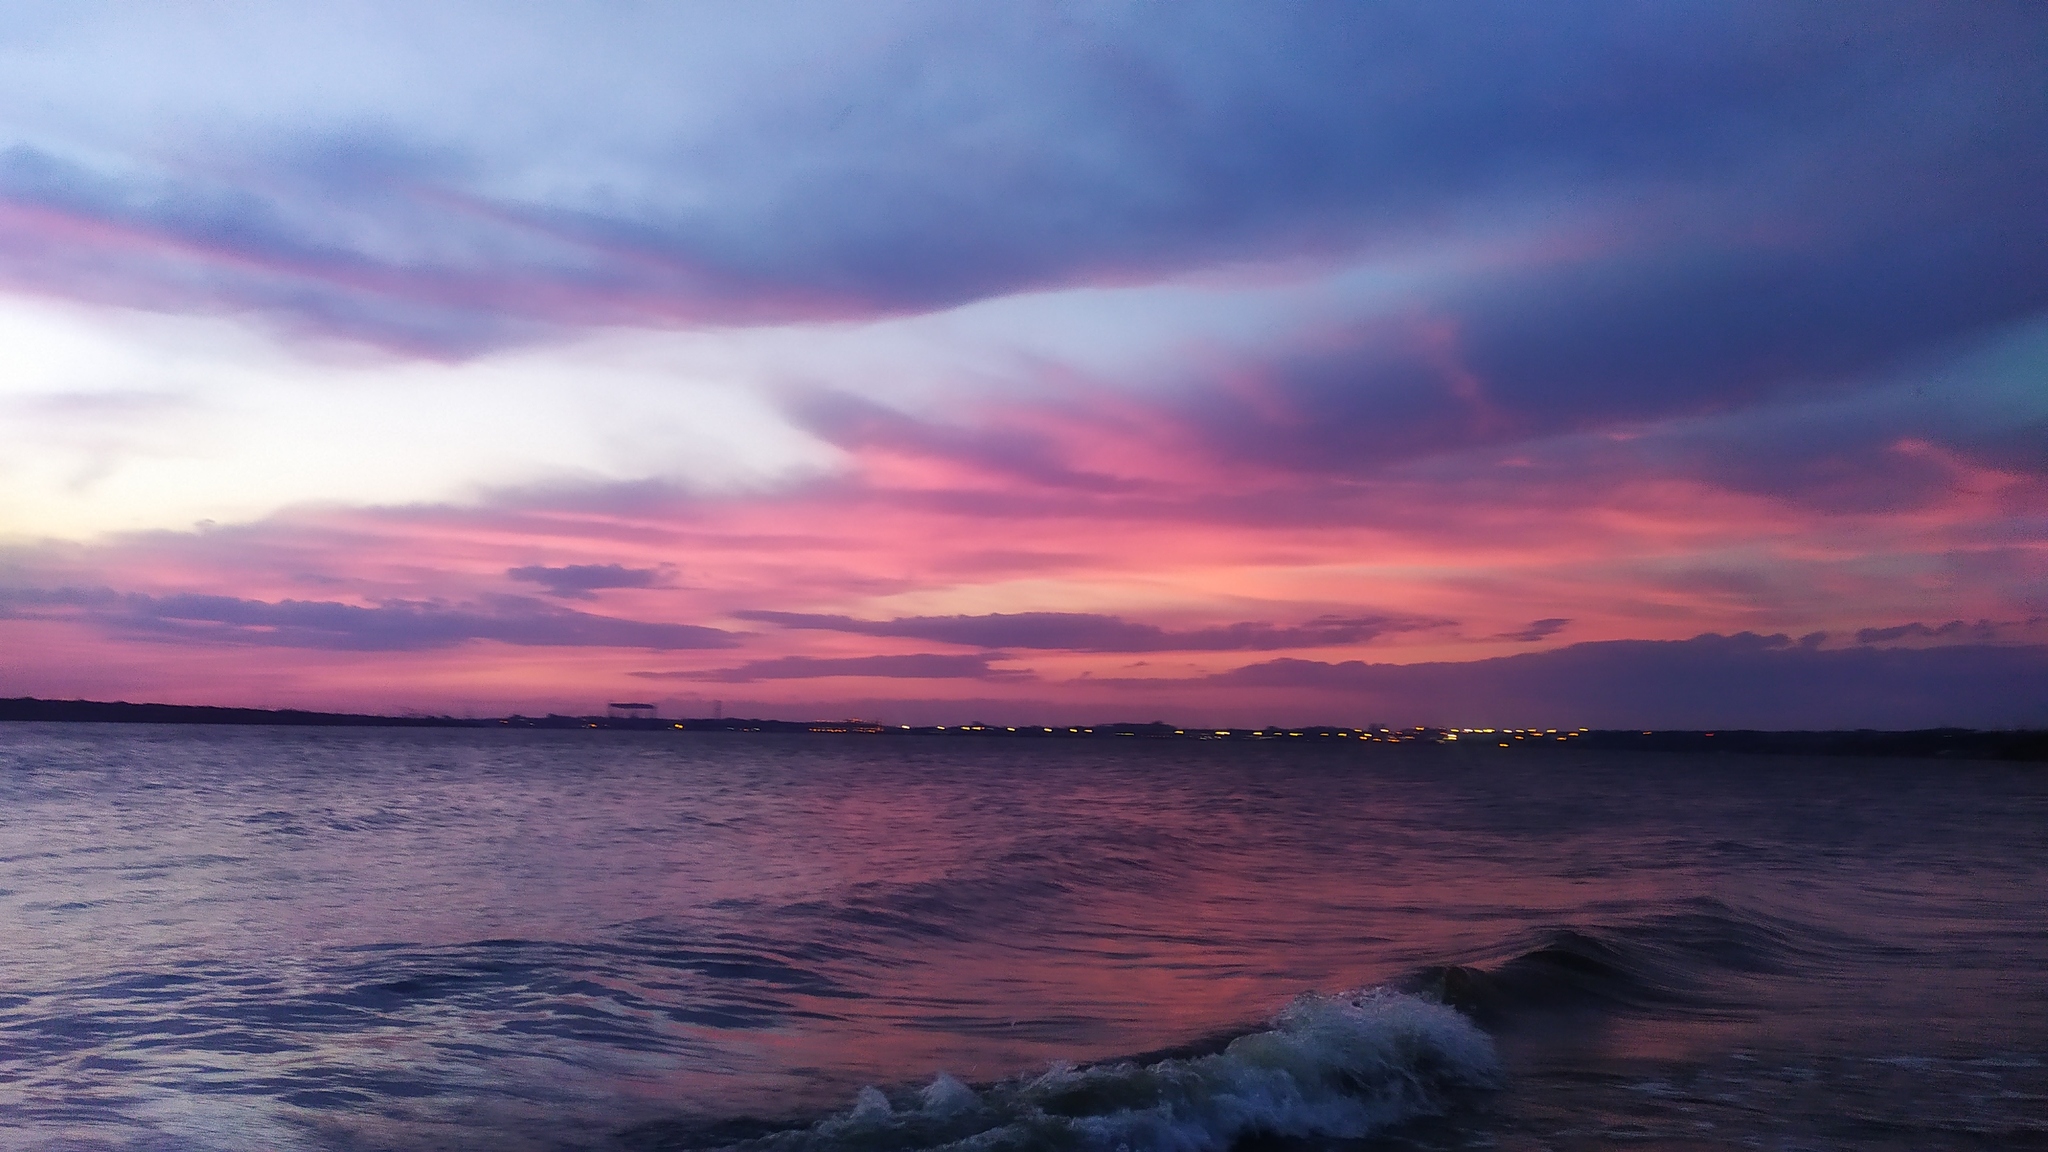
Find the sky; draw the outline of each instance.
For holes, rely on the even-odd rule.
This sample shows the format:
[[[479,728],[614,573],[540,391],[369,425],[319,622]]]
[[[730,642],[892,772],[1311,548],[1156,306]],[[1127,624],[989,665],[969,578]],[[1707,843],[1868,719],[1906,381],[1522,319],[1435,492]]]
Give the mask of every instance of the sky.
[[[0,695],[495,716],[656,702],[666,715],[857,716],[892,723],[1168,722],[1713,727],[2048,726],[2048,9],[2033,3],[1386,3],[133,5],[19,2],[0,17]]]

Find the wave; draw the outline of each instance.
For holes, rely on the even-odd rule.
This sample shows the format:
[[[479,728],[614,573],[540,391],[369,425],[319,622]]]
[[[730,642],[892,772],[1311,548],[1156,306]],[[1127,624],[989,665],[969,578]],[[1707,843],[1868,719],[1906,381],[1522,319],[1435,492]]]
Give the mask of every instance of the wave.
[[[1400,985],[1404,990],[1448,1005],[1490,1027],[1507,1026],[1526,1015],[1561,1011],[1715,1013],[1741,1007],[1740,982],[1746,977],[1778,974],[1828,963],[1830,952],[1856,946],[1855,941],[1822,939],[1814,930],[1736,910],[1714,899],[1691,900],[1679,911],[1630,924],[1605,927],[1558,927],[1537,933],[1531,946],[1490,962],[1425,967]]]
[[[735,1120],[640,1130],[629,1143],[668,1149],[730,1149],[736,1152],[1053,1152],[1207,1152],[1277,1141],[1359,1139],[1425,1117],[1448,1115],[1480,1091],[1501,1086],[1501,1066],[1490,1031],[1506,1036],[1522,1021],[1554,1021],[1556,1013],[1706,1015],[1742,1010],[1745,979],[1827,965],[1837,951],[1868,946],[1702,897],[1657,917],[1616,925],[1579,925],[1542,930],[1487,958],[1421,969],[1391,986],[1336,996],[1303,995],[1263,1028],[1219,1033],[1172,1048],[1089,1066],[1057,1065],[1044,1073],[973,1087],[944,1075],[917,1090],[863,1089],[853,1108],[809,1125]]]
[[[1500,1084],[1500,1064],[1491,1040],[1465,1016],[1439,1003],[1396,991],[1378,989],[1335,996],[1305,994],[1282,1011],[1267,1028],[1238,1036],[1217,1052],[1143,1062],[1121,1061],[1086,1066],[1056,1065],[1043,1073],[974,1088],[943,1074],[920,1090],[893,1095],[863,1087],[851,1109],[811,1125],[728,1143],[715,1131],[673,1135],[657,1144],[673,1148],[722,1145],[745,1152],[910,1152],[914,1150],[971,1149],[981,1152],[1213,1152],[1258,1139],[1357,1139],[1418,1117],[1441,1114],[1463,1096]]]

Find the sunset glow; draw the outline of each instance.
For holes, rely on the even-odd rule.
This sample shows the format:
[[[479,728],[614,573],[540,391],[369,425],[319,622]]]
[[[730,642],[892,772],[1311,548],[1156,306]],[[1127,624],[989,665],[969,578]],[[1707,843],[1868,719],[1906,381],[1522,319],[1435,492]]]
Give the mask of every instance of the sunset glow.
[[[658,7],[589,14],[450,7],[428,22],[397,6],[190,10],[42,7],[0,40],[0,695],[486,715],[657,701],[664,715],[863,716],[894,723],[1264,723],[1819,727],[2048,724],[2048,21],[2028,6],[1783,9],[1506,7],[1467,22],[1402,9],[775,7],[746,23]]]

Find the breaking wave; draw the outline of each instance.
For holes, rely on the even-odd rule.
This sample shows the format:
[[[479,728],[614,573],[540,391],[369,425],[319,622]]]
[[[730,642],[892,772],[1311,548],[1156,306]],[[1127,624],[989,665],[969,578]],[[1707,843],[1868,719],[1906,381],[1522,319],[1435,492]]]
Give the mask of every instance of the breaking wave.
[[[732,1146],[750,1152],[893,1152],[929,1149],[1208,1152],[1254,1138],[1360,1138],[1417,1117],[1441,1114],[1463,1095],[1499,1085],[1500,1069],[1492,1041],[1463,1015],[1441,1004],[1392,990],[1379,989],[1337,996],[1305,995],[1284,1009],[1266,1029],[1245,1034],[1206,1054],[1084,1066],[1057,1065],[1041,1074],[974,1088],[943,1074],[918,1091],[890,1095],[872,1086],[862,1089],[851,1109],[804,1128],[765,1134]]]

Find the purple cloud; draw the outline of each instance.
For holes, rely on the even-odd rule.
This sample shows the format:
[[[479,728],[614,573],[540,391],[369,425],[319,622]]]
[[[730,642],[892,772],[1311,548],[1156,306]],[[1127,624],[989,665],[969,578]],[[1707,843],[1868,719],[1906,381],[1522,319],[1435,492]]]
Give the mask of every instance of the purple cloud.
[[[990,661],[1008,658],[998,652],[976,655],[914,654],[833,658],[794,656],[752,661],[737,667],[702,671],[659,672],[643,671],[630,674],[645,679],[668,679],[733,683],[851,676],[914,679],[1018,680],[1034,678],[1028,671],[990,668]]]
[[[13,92],[16,106],[58,108],[49,125],[23,120],[25,138],[56,141],[97,94],[149,102],[154,137],[207,139],[208,149],[18,146],[0,160],[0,200],[23,216],[0,236],[0,258],[14,283],[159,307],[252,309],[392,345],[457,354],[568,325],[752,321],[919,311],[1025,289],[1405,240],[1442,222],[1550,212],[1653,221],[1660,244],[1461,296],[1478,364],[1502,374],[1501,399],[1520,406],[1532,391],[1626,406],[1654,394],[1821,374],[1944,339],[2039,304],[2048,111],[2037,82],[2042,16],[2034,6],[1851,8],[1809,5],[1690,8],[1495,3],[1460,14],[1370,6],[968,11],[821,7],[775,36],[745,36],[685,9],[617,10],[601,21],[461,16],[350,35],[313,15],[198,33],[125,13],[186,69],[121,73],[88,47],[64,62],[62,90]],[[299,60],[324,102],[225,110],[243,65],[212,42],[282,47],[321,37]],[[369,101],[352,82],[367,53],[409,77],[396,98]],[[553,172],[559,140],[590,141],[589,174]],[[82,13],[70,39],[91,46],[110,33]],[[469,51],[483,38],[535,53]],[[685,49],[722,67],[676,66]],[[490,118],[463,110],[493,92]],[[540,138],[504,125],[546,123]]]
[[[1264,651],[1365,643],[1384,635],[1452,626],[1453,620],[1382,614],[1351,617],[1323,616],[1289,628],[1261,622],[1244,622],[1215,627],[1176,631],[1102,614],[1047,612],[894,618],[890,620],[866,620],[840,615],[752,610],[732,613],[735,618],[797,629],[812,629],[872,636],[908,638],[980,647],[1111,653],[1190,651]]]
[[[533,565],[507,569],[506,574],[510,579],[543,585],[550,595],[562,598],[588,600],[595,599],[594,591],[603,589],[656,587],[665,575],[664,570],[655,568],[639,569],[612,563],[599,565],[571,565],[556,567]]]
[[[180,594],[157,596],[98,588],[19,589],[0,589],[0,618],[69,620],[88,623],[130,638],[192,644],[243,644],[344,651],[406,651],[449,647],[478,639],[525,646],[637,648],[663,650],[730,648],[739,642],[733,633],[702,626],[631,620],[579,612],[527,598],[501,597],[481,605],[452,606],[403,600],[365,607],[334,602],[289,600],[271,602],[212,595]]]
[[[1856,634],[1856,643],[1865,645],[1880,644],[1909,638],[1922,639],[1953,639],[1965,637],[1980,641],[1990,641],[1998,638],[2000,627],[1989,620],[1980,620],[1972,624],[1959,620],[1952,620],[1939,626],[1931,626],[1917,621],[1893,627],[1860,629]]]
[[[1970,644],[1916,649],[1861,647],[1831,650],[1796,643],[1788,636],[1706,634],[1686,641],[1598,641],[1548,651],[1469,662],[1403,665],[1277,659],[1182,683],[1240,690],[1261,688],[1324,692],[1353,699],[1360,708],[1458,726],[1541,723],[1598,727],[1909,728],[1951,725],[1989,728],[2048,724],[2048,646]]]
[[[1571,623],[1569,618],[1546,618],[1531,622],[1526,628],[1495,635],[1491,639],[1521,642],[1536,642],[1547,638],[1560,631]]]

